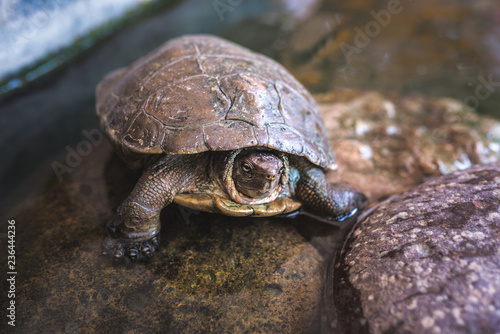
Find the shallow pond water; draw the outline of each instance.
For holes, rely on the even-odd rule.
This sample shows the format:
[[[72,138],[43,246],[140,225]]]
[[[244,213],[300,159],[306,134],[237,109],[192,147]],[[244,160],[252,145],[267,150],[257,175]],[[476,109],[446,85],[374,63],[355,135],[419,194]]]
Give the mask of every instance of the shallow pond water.
[[[307,1],[308,8],[294,6],[295,1],[232,1],[191,1],[181,2],[122,29],[81,54],[71,63],[18,92],[0,97],[0,143],[3,155],[0,167],[0,209],[2,213],[0,236],[5,235],[7,219],[16,219],[19,272],[24,271],[18,282],[19,296],[18,312],[22,330],[41,328],[47,331],[79,332],[87,321],[95,321],[96,330],[114,328],[121,322],[120,331],[161,328],[168,325],[178,331],[189,329],[206,331],[249,330],[319,331],[318,312],[325,261],[333,252],[346,231],[304,217],[296,219],[237,220],[185,211],[176,207],[164,213],[164,248],[153,263],[130,268],[112,267],[108,259],[99,256],[104,224],[137,176],[116,162],[107,143],[92,144],[86,135],[99,128],[94,106],[94,90],[97,83],[106,73],[129,63],[172,37],[190,33],[216,34],[263,53],[281,62],[314,94],[373,90],[387,94],[419,92],[426,95],[452,97],[483,114],[500,117],[500,6],[494,1],[469,2],[465,1],[401,1],[389,8],[386,3],[366,0],[341,5],[333,1]],[[71,157],[84,140],[91,143],[89,154],[78,159]],[[56,176],[54,162],[66,163],[72,160],[71,172]],[[120,175],[128,182],[113,181],[113,174]],[[194,321],[198,315],[206,324]],[[229,7],[217,7],[221,2]],[[43,316],[36,314],[44,308]]]

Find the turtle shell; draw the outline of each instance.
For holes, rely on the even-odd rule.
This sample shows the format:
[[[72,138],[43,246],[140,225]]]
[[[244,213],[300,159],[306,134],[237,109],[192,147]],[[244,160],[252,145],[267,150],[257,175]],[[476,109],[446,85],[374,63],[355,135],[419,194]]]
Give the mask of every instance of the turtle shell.
[[[232,150],[247,147],[261,146],[296,155],[305,157],[313,163],[325,168],[335,168],[334,155],[325,128],[314,99],[300,83],[282,66],[269,58],[217,37],[205,35],[190,35],[171,40],[153,52],[141,58],[127,67],[111,73],[100,82],[97,88],[97,112],[101,120],[101,127],[124,156],[128,154],[192,154],[207,151]]]

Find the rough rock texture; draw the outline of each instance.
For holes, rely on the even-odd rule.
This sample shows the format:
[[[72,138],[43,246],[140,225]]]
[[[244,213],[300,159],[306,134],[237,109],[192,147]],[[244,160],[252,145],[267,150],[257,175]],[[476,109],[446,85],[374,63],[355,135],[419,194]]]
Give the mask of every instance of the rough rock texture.
[[[330,268],[326,292],[327,304],[332,307],[327,315],[336,327],[334,332],[353,333],[389,333],[498,333],[500,326],[500,162],[477,166],[432,179],[401,195],[396,196],[384,202],[359,224],[344,246],[334,266]],[[331,331],[328,325],[325,332]]]
[[[426,177],[436,176],[467,168],[474,164],[486,163],[500,160],[500,121],[486,117],[481,117],[457,100],[446,98],[427,98],[417,95],[404,96],[396,95],[390,97],[375,93],[333,93],[319,96],[321,112],[331,139],[339,168],[335,173],[329,174],[328,180],[332,182],[346,182],[363,191],[371,200],[376,201],[408,189],[424,181]],[[333,99],[337,102],[327,102]]]

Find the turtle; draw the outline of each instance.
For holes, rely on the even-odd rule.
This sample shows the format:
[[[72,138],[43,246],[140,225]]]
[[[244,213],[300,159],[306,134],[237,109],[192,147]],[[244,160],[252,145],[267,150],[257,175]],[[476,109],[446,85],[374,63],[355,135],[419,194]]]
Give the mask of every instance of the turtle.
[[[185,35],[168,41],[157,49],[126,67],[110,73],[96,86],[96,108],[101,127],[116,151],[131,168],[143,168],[142,175],[129,195],[106,224],[107,234],[103,242],[104,253],[111,254],[115,259],[148,260],[159,247],[160,211],[173,202],[196,210],[235,216],[253,216],[257,217],[289,214],[303,207],[307,210],[328,216],[340,221],[365,207],[366,198],[361,192],[343,183],[327,184],[324,173],[337,167],[334,154],[316,102],[309,92],[282,66],[274,60],[219,37],[208,35]]]

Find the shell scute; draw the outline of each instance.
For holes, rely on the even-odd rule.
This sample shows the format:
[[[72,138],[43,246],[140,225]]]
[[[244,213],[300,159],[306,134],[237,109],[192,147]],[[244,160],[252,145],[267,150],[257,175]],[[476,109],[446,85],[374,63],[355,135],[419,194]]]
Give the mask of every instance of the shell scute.
[[[256,146],[258,143],[253,131],[253,127],[249,124],[238,120],[227,120],[213,124],[204,126],[203,128],[205,144],[209,150],[215,151],[232,150],[244,147]],[[232,140],[226,140],[229,136]]]
[[[126,147],[135,147],[139,145],[146,151],[153,153],[158,153],[158,147],[163,137],[163,125],[159,122],[144,113],[139,113],[135,119],[131,123],[129,129],[125,132],[123,141]]]
[[[335,163],[334,155],[317,106],[313,98],[300,83],[279,64],[269,58],[217,37],[202,35],[192,35],[174,39],[127,67],[112,73],[102,80],[97,89],[97,112],[101,120],[101,126],[115,146],[129,152],[134,156],[153,153],[182,154],[200,153],[209,150],[231,150],[245,147],[262,146],[289,153],[303,156],[319,166],[327,168]]]
[[[186,128],[164,128],[164,135],[161,144],[161,150],[164,152],[174,152],[177,154],[191,154],[208,150],[204,142],[203,129],[199,127],[190,127]]]
[[[273,84],[269,83],[250,73],[243,73],[239,75],[225,78],[221,80],[222,89],[225,91],[232,101],[231,107],[227,115],[226,119],[238,120],[242,120],[250,124],[260,128],[269,123],[284,123],[284,120],[279,110],[279,96]]]
[[[195,76],[176,84],[171,84],[161,88],[149,97],[144,106],[146,113],[161,121],[166,127],[175,127],[179,128],[200,126],[200,124],[208,124],[218,122],[224,120],[231,103],[228,99],[218,88],[218,81],[214,78],[203,75]]]

